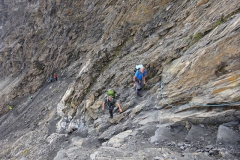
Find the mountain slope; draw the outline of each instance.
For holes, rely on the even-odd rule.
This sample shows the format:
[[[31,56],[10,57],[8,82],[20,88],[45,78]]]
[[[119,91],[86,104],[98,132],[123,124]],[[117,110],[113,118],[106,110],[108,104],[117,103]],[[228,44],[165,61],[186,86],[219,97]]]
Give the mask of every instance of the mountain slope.
[[[0,83],[1,113],[0,124],[2,148],[0,155],[1,159],[98,159],[118,159],[162,159],[167,158],[174,159],[235,159],[239,157],[240,127],[239,123],[240,115],[239,109],[240,51],[239,45],[240,39],[239,33],[240,19],[239,13],[240,3],[236,0],[225,1],[191,0],[179,1],[173,0],[127,1],[109,0],[105,1],[63,0],[40,1],[36,0],[26,1],[9,1],[1,1],[0,56],[0,72],[1,76]],[[117,92],[117,99],[125,111],[121,114],[115,111],[113,120],[109,120],[107,111],[102,113],[100,106],[108,88],[114,88]],[[134,67],[138,63],[144,64],[147,71],[147,84],[143,92],[144,96],[140,98],[135,96],[132,79]],[[60,81],[51,83],[47,82],[50,76],[54,72],[58,73]],[[8,111],[8,105],[13,106],[13,111]],[[30,95],[34,97],[33,101],[27,99]]]

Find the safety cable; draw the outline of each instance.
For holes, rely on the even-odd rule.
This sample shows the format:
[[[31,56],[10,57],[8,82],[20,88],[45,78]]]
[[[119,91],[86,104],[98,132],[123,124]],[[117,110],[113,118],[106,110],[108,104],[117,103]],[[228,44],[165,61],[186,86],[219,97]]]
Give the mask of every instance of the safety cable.
[[[231,106],[240,105],[240,101],[236,101],[238,102],[233,102],[218,104],[202,104],[194,102],[190,102],[185,104],[186,105],[192,106],[195,105],[193,106],[208,107],[220,107]],[[179,106],[175,106],[167,102],[167,100],[165,99],[163,95],[164,81],[162,80],[154,84],[145,84],[148,86],[155,86],[156,84],[160,84],[160,87],[161,97],[165,103],[169,106],[173,108],[177,108]]]

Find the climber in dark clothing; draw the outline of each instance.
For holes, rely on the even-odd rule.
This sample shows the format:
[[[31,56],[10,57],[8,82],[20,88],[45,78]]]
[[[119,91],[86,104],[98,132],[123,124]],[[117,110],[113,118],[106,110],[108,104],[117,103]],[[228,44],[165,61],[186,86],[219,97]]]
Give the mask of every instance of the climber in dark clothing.
[[[50,79],[50,82],[53,82],[53,76],[51,74],[49,81]]]
[[[56,82],[58,80],[58,76],[55,72],[54,74],[54,78]]]
[[[118,107],[120,112],[122,112],[122,109],[120,105],[116,100],[111,97],[113,96],[108,96],[102,104],[102,110],[104,110],[105,103],[108,107],[110,115],[110,118],[113,118],[113,110],[116,105]]]

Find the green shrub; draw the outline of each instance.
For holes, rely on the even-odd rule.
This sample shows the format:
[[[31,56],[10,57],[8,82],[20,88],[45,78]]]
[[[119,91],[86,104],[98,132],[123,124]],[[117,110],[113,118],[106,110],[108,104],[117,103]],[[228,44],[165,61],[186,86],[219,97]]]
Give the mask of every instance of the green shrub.
[[[198,42],[203,36],[203,34],[201,33],[196,33],[193,37],[194,43]]]
[[[28,154],[29,154],[30,150],[28,149],[26,149],[22,151],[22,155],[25,156]]]

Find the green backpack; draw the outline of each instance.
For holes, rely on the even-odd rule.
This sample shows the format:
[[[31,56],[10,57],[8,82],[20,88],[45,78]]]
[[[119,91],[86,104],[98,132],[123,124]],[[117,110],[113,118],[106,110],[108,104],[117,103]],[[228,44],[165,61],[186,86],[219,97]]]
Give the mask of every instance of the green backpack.
[[[116,93],[113,89],[109,89],[107,93],[108,96],[112,96],[112,98],[115,98],[115,93]]]

